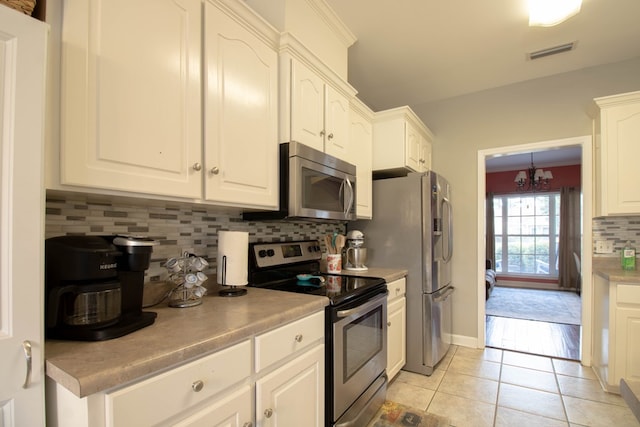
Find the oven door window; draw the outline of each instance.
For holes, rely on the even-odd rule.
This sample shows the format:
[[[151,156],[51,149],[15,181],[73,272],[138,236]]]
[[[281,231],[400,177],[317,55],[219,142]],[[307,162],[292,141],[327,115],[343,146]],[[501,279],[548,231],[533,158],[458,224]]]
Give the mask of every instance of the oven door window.
[[[368,313],[345,326],[343,336],[343,382],[347,381],[373,358],[383,350],[383,311],[381,306],[376,309]]]

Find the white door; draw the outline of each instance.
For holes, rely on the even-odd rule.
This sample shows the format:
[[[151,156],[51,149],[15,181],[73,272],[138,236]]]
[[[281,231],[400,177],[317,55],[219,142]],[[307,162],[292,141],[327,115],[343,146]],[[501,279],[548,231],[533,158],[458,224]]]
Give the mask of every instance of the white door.
[[[43,180],[43,127],[45,96],[45,67],[48,25],[4,6],[0,6],[0,379],[0,426],[44,426],[44,385],[43,352],[44,342],[42,322],[43,296],[44,185]],[[29,375],[24,347],[25,342],[31,345],[31,371]]]

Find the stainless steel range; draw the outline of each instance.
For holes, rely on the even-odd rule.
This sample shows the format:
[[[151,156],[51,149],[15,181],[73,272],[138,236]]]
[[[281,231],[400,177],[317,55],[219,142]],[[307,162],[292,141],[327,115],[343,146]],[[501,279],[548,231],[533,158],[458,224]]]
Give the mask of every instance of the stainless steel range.
[[[325,313],[325,344],[326,406],[325,425],[330,426],[365,426],[381,406],[386,397],[387,309],[386,301],[387,291],[385,280],[379,278],[321,274],[320,269],[321,250],[319,242],[315,240],[271,243],[256,243],[250,245],[249,286],[258,287],[282,291],[304,293],[328,297],[330,302]]]

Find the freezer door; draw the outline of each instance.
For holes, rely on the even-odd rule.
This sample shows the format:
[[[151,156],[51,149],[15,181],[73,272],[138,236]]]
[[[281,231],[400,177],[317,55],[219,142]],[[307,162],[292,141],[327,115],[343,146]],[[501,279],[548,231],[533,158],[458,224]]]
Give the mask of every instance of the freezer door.
[[[431,372],[447,352],[452,342],[452,295],[456,289],[452,286],[448,286],[440,291],[432,294],[425,294],[423,297],[425,319],[423,363],[427,367]]]

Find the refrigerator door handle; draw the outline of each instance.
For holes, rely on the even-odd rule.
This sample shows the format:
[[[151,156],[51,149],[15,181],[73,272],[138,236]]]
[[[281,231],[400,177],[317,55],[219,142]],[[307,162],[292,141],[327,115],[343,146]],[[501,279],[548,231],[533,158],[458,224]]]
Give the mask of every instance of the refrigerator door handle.
[[[450,202],[447,197],[442,197],[442,211],[444,211],[444,207],[446,204],[448,208],[447,210],[448,214],[447,225],[447,251],[446,255],[443,255],[443,261],[448,262],[451,260],[453,252],[452,224],[452,207]]]
[[[445,292],[444,292],[440,295],[434,296],[433,301],[434,303],[438,303],[443,302],[456,290],[453,286],[449,286]]]

